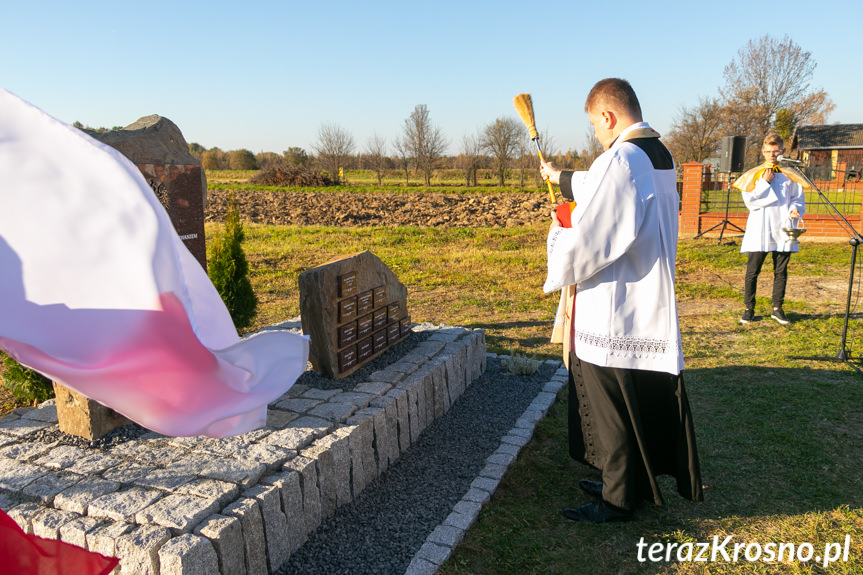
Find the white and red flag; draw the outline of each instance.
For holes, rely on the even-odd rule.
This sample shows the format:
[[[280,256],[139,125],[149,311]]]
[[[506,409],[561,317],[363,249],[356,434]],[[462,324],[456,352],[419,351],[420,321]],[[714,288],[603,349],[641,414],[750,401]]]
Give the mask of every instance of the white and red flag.
[[[173,436],[205,435],[216,437],[236,435],[266,424],[266,405],[284,393],[307,367],[308,338],[283,331],[265,331],[241,340],[221,299],[206,274],[177,235],[166,212],[135,165],[116,150],[55,119],[0,88],[0,347],[21,363],[157,432]]]

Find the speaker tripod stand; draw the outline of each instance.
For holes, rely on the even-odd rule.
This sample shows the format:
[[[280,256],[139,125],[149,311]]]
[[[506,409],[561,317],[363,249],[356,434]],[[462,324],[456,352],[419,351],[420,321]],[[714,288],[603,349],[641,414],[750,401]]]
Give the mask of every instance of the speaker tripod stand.
[[[743,234],[744,230],[728,220],[729,207],[732,184],[731,172],[730,171],[726,190],[725,209],[724,218],[720,222],[708,229],[696,235],[693,239],[697,239],[706,234],[718,228],[721,228],[719,237],[718,244],[722,244],[722,238],[727,227],[731,227]]]

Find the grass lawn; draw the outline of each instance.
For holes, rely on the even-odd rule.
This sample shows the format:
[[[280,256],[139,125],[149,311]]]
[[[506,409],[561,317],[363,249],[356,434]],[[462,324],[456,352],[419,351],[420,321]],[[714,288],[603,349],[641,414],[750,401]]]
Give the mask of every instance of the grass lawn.
[[[678,267],[678,290],[682,308],[681,321],[687,369],[685,375],[696,427],[706,499],[697,505],[679,498],[669,478],[661,478],[666,506],[644,505],[636,522],[588,526],[564,520],[561,509],[587,502],[576,486],[581,477],[599,478],[596,472],[572,461],[566,453],[565,391],[521,454],[451,559],[439,571],[444,575],[514,574],[793,573],[863,573],[863,377],[849,367],[828,361],[794,359],[788,356],[834,357],[839,348],[844,298],[829,302],[805,296],[785,303],[793,324],[783,327],[769,319],[740,326],[740,285],[711,279],[742,272],[745,263],[738,246],[718,245],[710,241],[681,240]],[[246,251],[253,271],[253,283],[263,304],[255,328],[298,315],[297,276],[303,270],[339,255],[368,249],[380,257],[409,288],[408,305],[413,320],[486,328],[489,352],[507,353],[511,348],[542,358],[558,358],[559,347],[546,343],[558,296],[541,294],[545,262],[545,222],[532,226],[508,229],[304,228],[247,225]],[[847,282],[848,245],[840,244],[807,244],[789,267],[789,285],[828,277]],[[716,562],[678,561],[691,548],[696,557],[699,543],[724,542],[729,561],[718,552]],[[765,557],[781,543],[794,545],[794,561],[746,561],[761,549]],[[649,545],[674,542],[670,561],[647,561]],[[853,313],[849,333],[849,350],[860,331],[860,313]],[[770,299],[759,296],[759,307],[766,311]],[[840,560],[848,536],[848,561]],[[734,544],[744,544],[734,562]],[[824,568],[824,556],[839,557]]]

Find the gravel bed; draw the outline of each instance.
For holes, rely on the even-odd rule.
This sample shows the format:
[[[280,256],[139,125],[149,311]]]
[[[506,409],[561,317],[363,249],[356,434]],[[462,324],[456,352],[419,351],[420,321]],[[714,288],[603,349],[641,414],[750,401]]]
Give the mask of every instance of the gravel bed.
[[[308,541],[277,571],[278,575],[340,575],[387,574],[402,575],[430,533],[447,517],[485,465],[485,460],[499,447],[500,442],[556,370],[546,363],[533,376],[513,376],[504,369],[499,359],[489,357],[486,372],[471,384],[445,415],[432,423],[398,461],[369,485],[354,502],[340,507],[310,536]]]

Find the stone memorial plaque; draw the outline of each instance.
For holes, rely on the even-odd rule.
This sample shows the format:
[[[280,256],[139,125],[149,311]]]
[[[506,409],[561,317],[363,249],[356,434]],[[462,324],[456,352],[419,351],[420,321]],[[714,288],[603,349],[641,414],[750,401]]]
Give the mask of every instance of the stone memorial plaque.
[[[357,321],[353,321],[338,327],[338,347],[342,348],[357,341],[358,336],[357,329]]]
[[[387,329],[381,329],[373,334],[373,353],[377,353],[382,350],[386,348],[388,344],[387,335]]]
[[[340,298],[345,298],[358,294],[357,274],[354,272],[353,272],[338,277],[339,287],[338,292]]]
[[[411,329],[411,320],[410,316],[406,316],[399,319],[400,327],[400,332],[402,337],[406,337],[410,333]]]
[[[387,307],[382,308],[378,309],[373,312],[373,329],[377,330],[386,326],[387,322]]]
[[[387,313],[389,321],[397,320],[400,318],[401,308],[399,303],[397,302],[388,305],[388,313]]]
[[[370,313],[361,317],[357,320],[357,338],[360,339],[364,338],[372,334],[373,330],[373,314]]]
[[[387,327],[387,337],[388,345],[392,345],[398,341],[401,337],[400,326],[400,322],[392,322]]]
[[[316,267],[303,271],[298,279],[302,331],[309,337],[309,359],[315,372],[337,379],[346,377],[376,357],[388,347],[388,325],[394,324],[393,337],[396,329],[400,338],[402,327],[401,316],[407,315],[407,289],[381,260],[369,251],[340,256]],[[389,320],[389,308],[394,305],[400,311],[398,320]]]
[[[340,372],[344,372],[355,366],[357,363],[357,346],[352,346],[343,350],[338,353],[339,369]]]
[[[358,342],[357,347],[358,358],[358,362],[363,362],[372,356],[374,352],[374,346],[372,337],[368,337]]]
[[[352,320],[356,318],[357,312],[357,298],[355,297],[339,301],[338,316],[338,320],[339,324]]]
[[[373,299],[374,297],[373,306],[374,308],[378,308],[387,304],[386,296],[387,296],[386,286],[379,286],[372,291],[374,292]]]
[[[365,292],[358,295],[357,315],[361,315],[370,312],[374,309],[373,291],[370,290]]]

